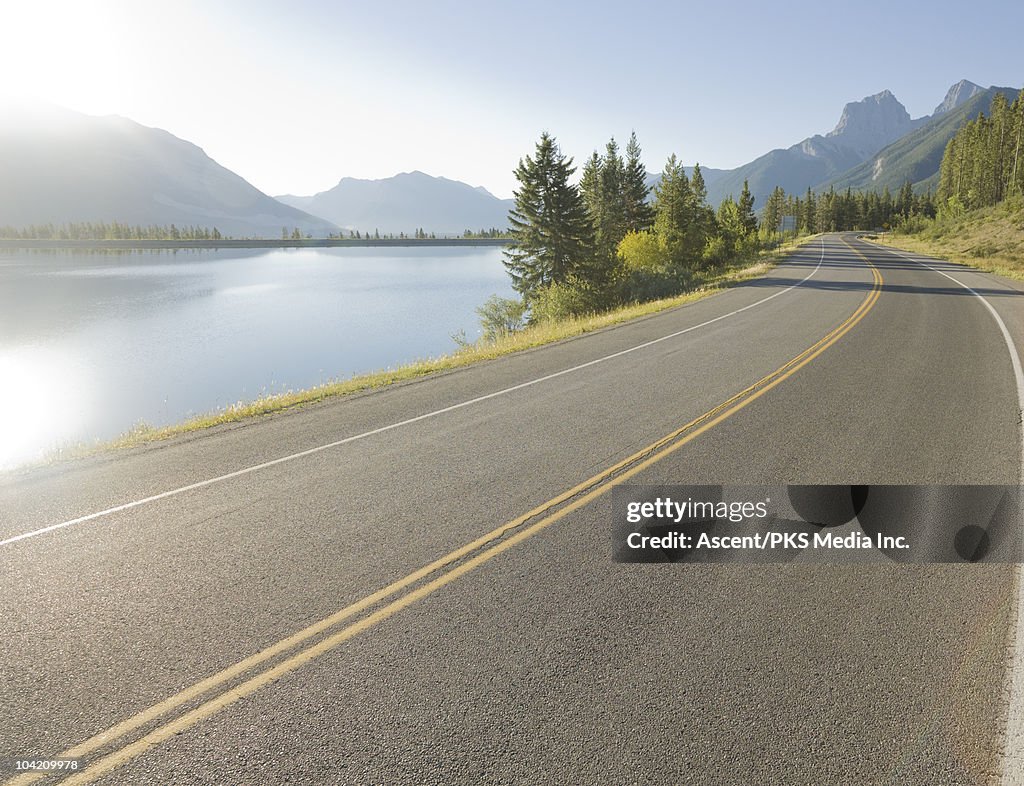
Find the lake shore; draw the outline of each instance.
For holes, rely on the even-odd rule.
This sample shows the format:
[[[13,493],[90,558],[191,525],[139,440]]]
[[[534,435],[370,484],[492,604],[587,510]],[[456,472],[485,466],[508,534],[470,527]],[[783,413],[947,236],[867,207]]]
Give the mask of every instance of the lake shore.
[[[446,372],[506,355],[565,340],[691,303],[767,273],[786,255],[816,236],[805,236],[727,267],[696,290],[671,298],[632,305],[595,315],[541,323],[507,335],[491,343],[481,342],[470,344],[452,353],[403,365],[395,368],[328,382],[309,388],[264,396],[252,401],[242,402],[170,425],[156,427],[143,424],[113,439],[68,446],[41,459],[0,473],[5,474],[128,448],[137,447],[197,431],[277,413],[335,398],[409,382],[434,374]]]
[[[191,249],[257,249],[376,247],[498,247],[507,245],[510,241],[505,238],[428,238],[346,239],[308,238],[304,239],[278,239],[160,240],[69,240],[47,239],[0,239],[0,249],[19,249],[130,250]]]

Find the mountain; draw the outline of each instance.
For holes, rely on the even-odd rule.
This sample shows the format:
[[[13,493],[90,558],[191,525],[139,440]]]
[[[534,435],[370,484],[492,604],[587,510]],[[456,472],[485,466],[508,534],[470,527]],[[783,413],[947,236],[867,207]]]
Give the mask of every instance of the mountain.
[[[411,234],[418,228],[441,235],[460,235],[467,229],[506,228],[508,212],[515,202],[497,198],[485,189],[441,177],[433,177],[418,170],[379,180],[360,179],[345,177],[332,189],[309,196],[284,195],[277,197],[279,201],[322,217],[347,230],[374,231]]]
[[[80,222],[118,222],[136,225],[171,225],[217,228],[224,236],[277,238],[284,227],[321,237],[338,230],[331,223],[274,200],[206,155],[200,148],[163,130],[146,127],[119,116],[95,117],[44,104],[12,103],[0,108],[0,224],[18,227],[34,224]]]
[[[736,169],[729,171],[708,184],[708,203],[716,207],[726,195],[738,196],[746,179],[758,207],[763,206],[772,190],[779,185],[789,193],[799,194],[857,165],[890,143],[910,132],[924,120],[912,120],[905,108],[889,90],[846,104],[835,128],[826,135],[814,135],[786,149],[776,149]]]
[[[705,182],[706,187],[710,188],[711,185],[719,180],[724,176],[730,173],[731,170],[718,169],[701,167],[701,172]],[[660,183],[661,177],[661,172],[655,173],[648,172],[645,181],[651,192],[649,200],[654,201],[654,188]],[[684,169],[687,176],[692,178],[693,170],[693,166],[685,166]]]
[[[941,160],[947,143],[963,123],[977,117],[979,113],[989,113],[993,99],[997,93],[1003,93],[1011,103],[1019,92],[1013,88],[992,87],[976,91],[971,83],[963,81],[951,88],[938,113],[927,119],[925,123],[854,167],[816,185],[815,190],[826,190],[831,187],[841,190],[880,190],[887,187],[894,192],[909,180],[919,192],[936,186]]]
[[[932,117],[954,110],[978,93],[984,92],[985,88],[975,84],[967,80],[962,80],[951,86],[942,102],[938,105],[933,112]]]

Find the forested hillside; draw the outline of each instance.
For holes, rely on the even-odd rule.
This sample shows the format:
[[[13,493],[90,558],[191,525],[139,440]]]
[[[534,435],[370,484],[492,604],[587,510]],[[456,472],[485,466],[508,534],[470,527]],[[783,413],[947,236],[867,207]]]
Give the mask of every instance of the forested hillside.
[[[947,144],[941,164],[935,217],[918,215],[898,224],[896,234],[887,241],[907,249],[953,260],[1007,276],[1024,279],[1024,128],[1024,92],[1020,92],[1011,105],[1002,94],[994,98],[990,113],[965,124]]]

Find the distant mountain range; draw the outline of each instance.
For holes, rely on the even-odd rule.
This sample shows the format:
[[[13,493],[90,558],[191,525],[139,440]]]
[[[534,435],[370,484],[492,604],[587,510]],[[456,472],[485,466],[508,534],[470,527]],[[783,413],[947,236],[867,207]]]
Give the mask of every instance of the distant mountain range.
[[[1011,103],[1017,95],[1017,89],[992,87],[985,89],[969,83],[971,90],[957,90],[966,83],[961,82],[951,88],[946,100],[924,124],[879,151],[860,164],[818,186],[818,190],[834,187],[838,190],[849,188],[856,190],[880,190],[887,187],[894,192],[909,180],[919,192],[935,189],[938,184],[939,168],[946,145],[961,125],[981,113],[990,114],[993,98],[1001,92]]]
[[[988,112],[995,94],[1002,91],[1012,101],[1018,91],[1008,88],[991,87],[987,89],[963,79],[950,88],[932,115],[914,119],[888,89],[846,105],[835,128],[826,135],[814,135],[786,149],[773,150],[749,163],[708,180],[708,202],[716,207],[726,195],[738,196],[746,179],[755,198],[755,207],[762,207],[773,189],[779,185],[789,193],[800,195],[809,188],[818,192],[830,188],[881,189],[887,186],[895,192],[908,178],[920,191],[935,186],[944,146],[962,124],[982,112]]]
[[[217,228],[224,235],[239,237],[279,237],[283,227],[322,237],[338,229],[330,222],[274,200],[206,155],[200,148],[165,131],[146,127],[120,116],[95,117],[44,104],[13,103],[0,108],[0,225],[23,227],[34,224],[81,222],[119,222],[134,225],[169,225]]]
[[[415,232],[418,228],[441,235],[460,235],[467,229],[505,228],[512,200],[499,199],[483,188],[416,171],[374,181],[343,177],[335,187],[311,196],[284,195],[273,199],[207,156],[199,147],[162,130],[149,128],[122,117],[93,117],[55,107],[35,104],[0,107],[0,226],[77,222],[117,222],[143,225],[215,227],[225,236],[279,238],[282,228],[320,237],[347,230],[393,234]],[[760,209],[776,185],[798,196],[810,189],[897,189],[908,179],[919,191],[935,186],[942,155],[948,141],[964,122],[989,111],[995,94],[1004,93],[1011,102],[1018,92],[1010,88],[983,88],[964,79],[951,87],[931,116],[914,119],[888,89],[845,106],[833,131],[809,137],[789,148],[773,150],[734,170],[702,169],[710,204],[716,207],[726,195],[738,196],[746,179]],[[653,187],[660,175],[650,174],[647,180]]]
[[[322,217],[347,230],[376,231],[383,233],[411,233],[419,228],[441,235],[461,235],[464,231],[508,227],[508,210],[515,205],[513,201],[499,199],[482,187],[474,187],[461,182],[414,171],[379,180],[370,180],[345,177],[332,189],[309,196],[282,195],[277,197],[279,201]]]

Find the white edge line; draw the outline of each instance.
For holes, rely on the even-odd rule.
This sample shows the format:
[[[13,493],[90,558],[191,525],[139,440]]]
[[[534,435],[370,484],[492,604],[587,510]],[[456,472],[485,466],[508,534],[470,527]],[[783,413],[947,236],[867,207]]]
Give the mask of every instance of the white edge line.
[[[110,515],[218,483],[396,429],[523,389],[602,363],[680,336],[736,315],[765,303],[800,286],[817,273],[824,261],[825,243],[822,237],[820,258],[814,269],[801,281],[753,303],[701,323],[614,353],[528,381],[401,421],[222,475],[109,508],[93,513],[0,540],[0,547]]]
[[[1006,786],[1024,786],[1024,635],[1024,578],[1018,565],[1016,580],[1016,616],[1011,622],[1012,629],[1008,668],[1008,711],[1001,765],[1001,785]],[[913,257],[886,247],[890,252],[937,272],[964,288],[979,299],[987,308],[997,323],[1009,351],[1017,386],[1019,418],[1021,425],[1021,451],[1020,484],[1024,486],[1024,367],[1009,330],[996,310],[987,299],[972,288],[941,270]]]

